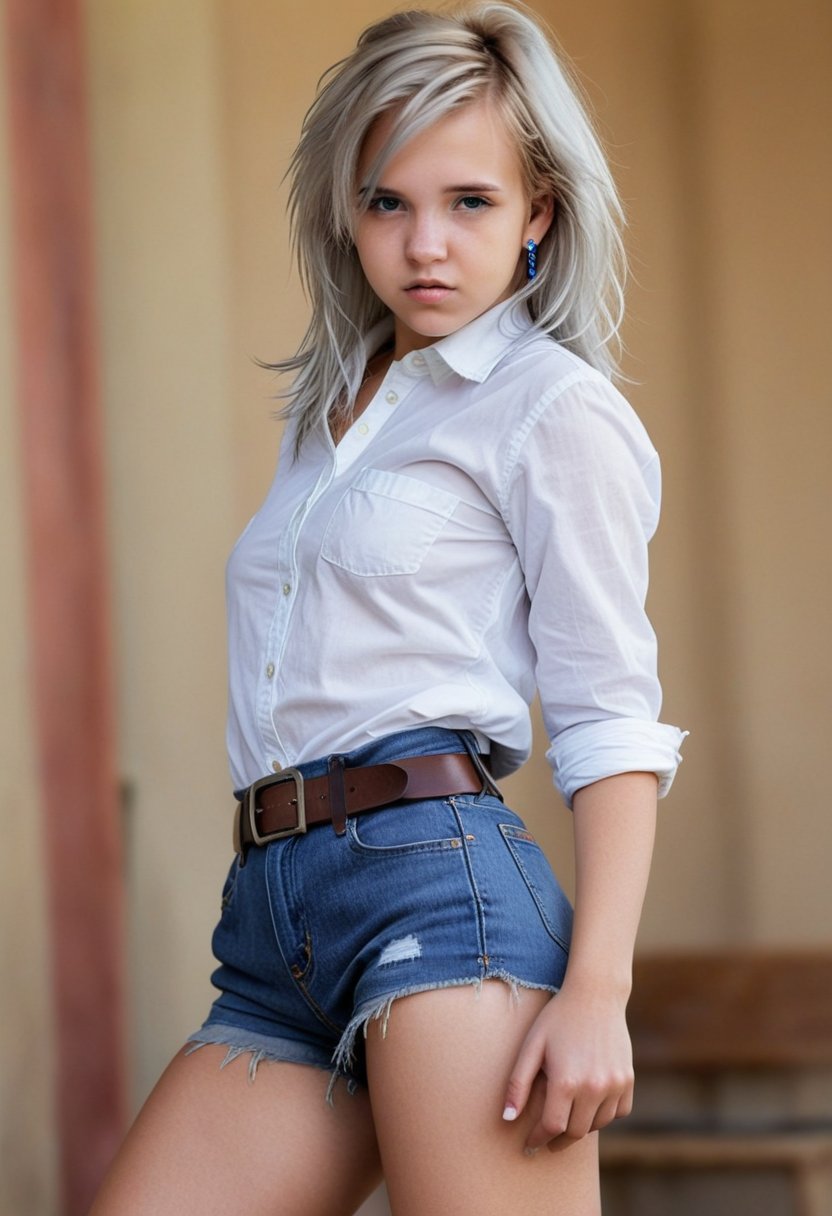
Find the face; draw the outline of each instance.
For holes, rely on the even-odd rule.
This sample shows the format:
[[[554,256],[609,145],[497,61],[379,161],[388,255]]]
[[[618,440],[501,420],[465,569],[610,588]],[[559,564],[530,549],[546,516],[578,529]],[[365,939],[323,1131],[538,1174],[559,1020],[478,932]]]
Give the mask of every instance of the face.
[[[526,278],[526,244],[530,238],[539,243],[552,221],[551,199],[530,200],[525,187],[519,160],[496,110],[483,100],[455,111],[411,139],[386,165],[368,210],[357,217],[355,242],[361,265],[371,288],[395,316],[395,359],[457,330],[515,292]],[[358,189],[362,187],[369,169],[388,138],[393,119],[386,114],[370,128],[358,162]]]

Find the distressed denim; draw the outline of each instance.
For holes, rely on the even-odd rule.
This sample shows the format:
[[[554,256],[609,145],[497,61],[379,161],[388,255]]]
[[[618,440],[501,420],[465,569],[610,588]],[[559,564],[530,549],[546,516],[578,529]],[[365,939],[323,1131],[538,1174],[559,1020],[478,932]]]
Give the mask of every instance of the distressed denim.
[[[518,816],[489,791],[398,804],[348,819],[346,833],[339,837],[329,823],[312,827],[306,833],[249,850],[245,867],[235,858],[222,891],[222,913],[211,943],[219,965],[211,979],[220,992],[201,1030],[191,1037],[192,1051],[209,1042],[228,1046],[227,1061],[250,1051],[250,1077],[264,1058],[310,1064],[331,1071],[330,1098],[336,1078],[345,1077],[350,1090],[365,1082],[364,1036],[369,1019],[382,1018],[384,1030],[395,999],[426,990],[502,979],[515,994],[518,987],[558,991],[566,966],[573,911],[541,849]],[[346,755],[347,765],[377,763],[405,756],[471,750],[475,745],[470,733],[430,727],[383,737]],[[306,778],[324,774],[327,757],[299,766]]]

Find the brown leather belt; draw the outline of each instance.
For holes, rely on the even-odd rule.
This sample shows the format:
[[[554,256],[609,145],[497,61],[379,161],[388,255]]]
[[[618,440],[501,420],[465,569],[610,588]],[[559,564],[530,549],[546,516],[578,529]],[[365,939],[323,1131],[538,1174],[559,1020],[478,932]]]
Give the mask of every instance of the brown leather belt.
[[[247,847],[304,833],[311,825],[331,822],[339,835],[346,831],[346,816],[380,809],[401,800],[414,800],[466,793],[478,793],[486,786],[496,788],[478,757],[479,764],[466,752],[409,757],[376,765],[346,768],[340,755],[330,757],[328,774],[314,778],[304,778],[297,768],[288,768],[253,783],[237,805],[234,821],[234,847],[244,861]]]

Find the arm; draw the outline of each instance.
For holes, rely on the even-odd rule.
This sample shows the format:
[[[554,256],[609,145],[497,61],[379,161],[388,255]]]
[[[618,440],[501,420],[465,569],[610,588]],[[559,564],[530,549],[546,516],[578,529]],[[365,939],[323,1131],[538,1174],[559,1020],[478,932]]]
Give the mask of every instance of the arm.
[[[576,1139],[631,1111],[633,1078],[630,1043],[625,1020],[625,1007],[630,992],[633,948],[648,876],[655,829],[657,782],[655,774],[636,772],[612,776],[583,787],[574,796],[576,871],[575,915],[571,951],[563,986],[535,1020],[522,1046],[506,1090],[506,1118],[515,1118],[525,1107],[533,1081],[540,1071],[546,1078],[546,1098],[540,1118],[528,1136],[527,1149],[536,1149],[562,1133]]]
[[[564,1132],[573,1139],[630,1112],[633,1086],[631,1050],[625,1019],[634,944],[652,853],[657,797],[666,792],[676,768],[682,731],[657,721],[662,695],[656,671],[656,640],[644,609],[648,580],[647,545],[658,520],[660,489],[659,459],[633,412],[609,384],[598,379],[572,384],[539,404],[528,420],[523,443],[510,452],[502,510],[522,563],[530,604],[529,630],[537,655],[536,676],[551,746],[548,754],[558,789],[573,808],[576,858],[576,903],[571,953],[563,985],[532,1025],[512,1071],[505,1104],[520,1113],[539,1072],[546,1077],[546,1103],[526,1142],[532,1150]]]

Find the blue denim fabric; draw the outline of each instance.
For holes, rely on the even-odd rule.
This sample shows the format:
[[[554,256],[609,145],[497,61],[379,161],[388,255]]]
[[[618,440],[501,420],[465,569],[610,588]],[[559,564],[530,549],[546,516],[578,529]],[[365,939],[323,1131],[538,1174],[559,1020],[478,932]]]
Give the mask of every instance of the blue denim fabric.
[[[252,1076],[261,1058],[312,1064],[347,1078],[352,1088],[366,1080],[362,1029],[370,1017],[388,1016],[392,1000],[415,992],[500,978],[512,985],[558,991],[566,966],[572,910],[538,844],[515,813],[489,792],[404,803],[348,819],[346,835],[338,836],[329,824],[312,827],[307,833],[249,850],[245,867],[233,862],[222,893],[222,913],[211,943],[219,965],[211,980],[220,992],[201,1030],[191,1037],[192,1050],[207,1042],[227,1045],[229,1059],[250,1051]],[[347,764],[370,764],[406,756],[474,749],[471,734],[431,727],[385,736],[346,755]],[[299,766],[305,778],[324,774],[327,757]]]

